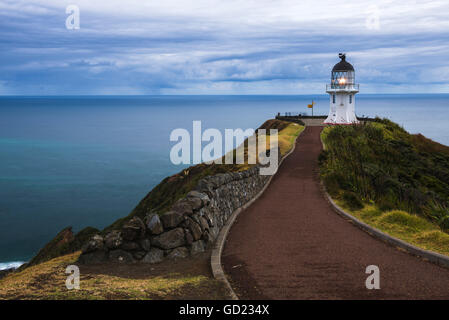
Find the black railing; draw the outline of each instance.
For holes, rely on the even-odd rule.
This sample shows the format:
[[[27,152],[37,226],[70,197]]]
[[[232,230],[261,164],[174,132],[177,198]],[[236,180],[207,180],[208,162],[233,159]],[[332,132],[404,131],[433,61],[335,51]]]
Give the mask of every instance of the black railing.
[[[327,84],[326,87],[326,91],[333,91],[344,90],[355,91],[359,91],[359,84]]]

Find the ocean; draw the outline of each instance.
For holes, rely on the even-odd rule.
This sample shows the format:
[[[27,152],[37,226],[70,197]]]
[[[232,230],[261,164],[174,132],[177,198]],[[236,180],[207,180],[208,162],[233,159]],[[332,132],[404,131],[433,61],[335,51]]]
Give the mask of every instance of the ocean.
[[[310,113],[307,106],[313,99],[316,103],[314,114],[327,114],[329,106],[328,95],[304,95],[300,96],[122,96],[0,97],[0,270],[17,265],[29,259],[64,227],[72,225],[75,232],[88,225],[101,229],[129,213],[146,194],[165,177],[183,169],[187,165],[173,165],[169,158],[170,149],[175,143],[169,140],[170,132],[177,128],[184,128],[192,132],[192,120],[201,120],[203,129],[214,128],[221,130],[228,128],[256,128],[266,120],[274,117],[277,112]],[[438,142],[449,145],[449,95],[360,95],[356,99],[356,111],[358,115],[387,117],[401,125],[411,133],[421,133]]]

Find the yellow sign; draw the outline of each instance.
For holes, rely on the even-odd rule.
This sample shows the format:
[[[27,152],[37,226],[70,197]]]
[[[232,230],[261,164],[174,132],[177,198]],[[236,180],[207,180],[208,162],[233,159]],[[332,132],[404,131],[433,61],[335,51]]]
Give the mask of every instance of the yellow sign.
[[[312,101],[312,104],[310,104],[309,103],[308,108],[313,108],[314,104],[314,101]]]

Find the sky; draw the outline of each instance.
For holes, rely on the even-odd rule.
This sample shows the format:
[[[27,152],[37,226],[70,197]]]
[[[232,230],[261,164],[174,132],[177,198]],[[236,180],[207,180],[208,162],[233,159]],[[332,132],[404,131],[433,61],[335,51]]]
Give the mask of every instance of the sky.
[[[356,80],[361,86],[361,93],[449,93],[449,0],[387,0],[383,1],[347,0],[145,0],[0,0],[0,95],[74,95],[195,94],[312,94],[325,93],[325,84],[329,82],[331,68],[339,61],[338,52],[347,52],[347,60],[355,66]],[[72,24],[72,11],[66,12],[68,5],[75,5],[79,10],[79,29],[66,28],[66,19]]]

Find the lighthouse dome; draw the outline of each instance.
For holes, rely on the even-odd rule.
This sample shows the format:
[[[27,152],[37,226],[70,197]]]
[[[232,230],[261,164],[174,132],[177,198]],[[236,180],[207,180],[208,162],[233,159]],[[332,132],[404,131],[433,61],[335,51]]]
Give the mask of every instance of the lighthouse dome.
[[[339,63],[338,63],[333,67],[332,72],[343,72],[354,71],[354,67],[349,63],[346,60],[346,54],[344,54],[340,53],[339,56],[341,60]]]

